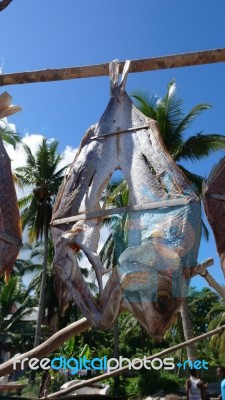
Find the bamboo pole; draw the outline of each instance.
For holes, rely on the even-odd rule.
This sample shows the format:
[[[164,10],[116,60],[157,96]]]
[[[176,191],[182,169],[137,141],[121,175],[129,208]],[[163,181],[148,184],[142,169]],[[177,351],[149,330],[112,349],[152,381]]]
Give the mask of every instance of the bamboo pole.
[[[30,83],[41,82],[46,82],[62,80],[74,79],[92,77],[105,76],[109,76],[109,61],[108,63],[72,67],[66,68],[41,70],[24,72],[10,73],[0,75],[0,86]],[[132,60],[130,64],[129,73],[133,73],[182,67],[199,65],[222,62],[225,62],[225,48],[217,49],[194,52],[157,57],[142,59]],[[120,65],[120,73],[122,72],[125,62],[121,60]]]
[[[202,270],[197,272],[200,276],[204,277],[204,278],[208,283],[211,287],[219,293],[221,297],[225,299],[225,288],[216,282],[216,281],[208,271],[204,268]]]
[[[83,318],[62,329],[44,342],[38,346],[27,352],[20,355],[17,359],[21,361],[26,358],[28,359],[25,364],[24,362],[25,366],[30,358],[37,358],[39,359],[49,354],[56,349],[61,345],[68,339],[73,336],[75,336],[87,330],[92,327],[90,323],[86,318]],[[13,359],[11,359],[6,362],[0,365],[0,377],[9,374],[13,371]],[[20,369],[18,364],[18,369]]]
[[[190,276],[192,278],[198,274],[204,277],[204,276],[207,272],[206,268],[207,268],[213,265],[214,263],[214,262],[213,258],[208,258],[197,265],[196,267],[192,268],[185,268],[184,271],[185,273],[185,270],[189,270],[188,272],[190,275],[187,274],[187,279]]]
[[[74,222],[76,221],[90,219],[98,218],[104,216],[114,215],[115,214],[128,212],[143,211],[153,209],[168,207],[173,207],[181,205],[186,205],[192,200],[188,197],[182,197],[178,198],[165,200],[162,200],[134,205],[124,207],[104,209],[93,211],[87,213],[84,211],[83,213],[73,216],[60,219],[56,219],[51,222],[52,225],[56,225]]]
[[[54,393],[46,397],[49,398],[55,398],[60,397],[73,391],[80,388],[91,385],[98,382],[120,374],[129,369],[129,364],[111,372],[86,380],[70,387]],[[155,358],[160,358],[179,349],[196,342],[204,339],[215,334],[223,332],[225,329],[225,325],[222,326],[204,334],[198,336],[194,338],[181,343],[177,345],[173,346],[158,353],[147,357],[144,359],[148,360],[152,360]],[[139,361],[137,361],[137,364],[139,364]],[[135,362],[132,363],[135,365]]]

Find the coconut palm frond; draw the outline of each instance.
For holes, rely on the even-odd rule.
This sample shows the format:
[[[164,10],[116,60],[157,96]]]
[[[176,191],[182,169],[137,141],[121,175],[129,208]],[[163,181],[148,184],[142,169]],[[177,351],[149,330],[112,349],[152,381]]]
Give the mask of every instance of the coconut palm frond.
[[[225,149],[225,135],[213,134],[205,135],[201,133],[192,136],[185,141],[176,154],[176,160],[179,161],[183,159],[194,161],[207,157],[212,153],[220,150]]]

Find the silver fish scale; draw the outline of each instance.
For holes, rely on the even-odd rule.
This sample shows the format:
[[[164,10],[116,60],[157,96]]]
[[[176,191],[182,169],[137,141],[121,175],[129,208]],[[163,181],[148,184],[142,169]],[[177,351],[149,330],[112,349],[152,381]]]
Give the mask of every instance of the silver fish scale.
[[[11,169],[11,161],[4,147],[2,139],[0,137],[0,276],[5,273],[6,277],[9,276],[18,255],[20,248],[22,245],[22,235],[18,205]],[[0,96],[0,119],[8,116],[16,112],[21,110],[21,107],[10,105],[12,98],[7,92],[2,93]]]
[[[125,71],[121,83],[117,84],[118,65],[115,61],[110,67],[112,76],[112,96],[105,111],[97,124],[92,126],[85,134],[68,176],[65,180],[58,196],[53,215],[53,220],[101,210],[100,202],[102,193],[115,169],[121,169],[129,187],[129,205],[144,204],[153,201],[180,199],[188,199],[188,204],[142,211],[130,212],[122,216],[126,221],[125,230],[114,236],[117,264],[107,282],[103,277],[106,272],[98,254],[99,234],[102,223],[102,217],[83,220],[52,226],[52,231],[55,250],[54,269],[58,287],[58,294],[63,309],[72,298],[89,321],[96,327],[107,328],[111,326],[122,309],[128,309],[153,336],[160,337],[170,325],[176,312],[180,306],[188,284],[183,275],[184,268],[196,266],[200,235],[200,201],[189,181],[175,163],[167,151],[162,140],[156,123],[142,114],[135,106],[125,91],[125,84],[128,65],[125,65]],[[76,254],[79,249],[83,251],[94,269],[99,289],[98,301],[92,294],[82,274]],[[128,239],[127,247],[121,244],[126,235]]]

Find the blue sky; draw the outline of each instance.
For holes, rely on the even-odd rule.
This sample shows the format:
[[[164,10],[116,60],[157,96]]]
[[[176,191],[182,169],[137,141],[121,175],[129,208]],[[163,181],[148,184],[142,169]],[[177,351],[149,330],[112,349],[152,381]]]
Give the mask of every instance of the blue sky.
[[[225,47],[225,26],[224,21],[225,5],[223,0],[212,1],[192,0],[185,2],[174,0],[153,1],[149,0],[115,0],[111,2],[103,0],[65,0],[13,0],[9,7],[0,13],[1,40],[0,45],[0,66],[3,73],[37,70],[41,69],[88,65],[109,62],[116,58],[121,60],[145,58]],[[75,80],[3,87],[1,91],[6,90],[12,95],[14,104],[19,104],[24,110],[8,120],[15,124],[17,130],[23,136],[28,135],[30,146],[37,138],[37,134],[58,140],[61,153],[67,145],[72,149],[78,147],[82,137],[88,127],[98,121],[106,106],[109,98],[109,81],[107,77]],[[188,112],[190,108],[199,103],[207,102],[213,105],[212,109],[202,114],[187,133],[189,135],[200,131],[225,134],[224,110],[225,106],[225,94],[224,63],[132,74],[128,76],[127,89],[128,94],[138,89],[163,96],[170,81],[175,77],[179,94],[184,100],[184,112]],[[202,243],[199,255],[199,261],[213,255],[216,264],[209,269],[216,279],[224,283],[216,253],[214,240],[212,234],[209,243]],[[190,169],[206,177],[213,166],[224,154],[220,152],[203,161],[187,165]],[[199,277],[192,280],[192,285],[203,286],[205,281]]]

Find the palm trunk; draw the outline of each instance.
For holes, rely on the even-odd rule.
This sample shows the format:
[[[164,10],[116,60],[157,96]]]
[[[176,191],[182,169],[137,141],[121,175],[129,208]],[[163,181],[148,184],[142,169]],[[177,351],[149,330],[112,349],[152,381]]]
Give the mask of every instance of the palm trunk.
[[[43,319],[44,313],[45,292],[46,286],[47,269],[48,261],[48,225],[47,221],[45,221],[44,230],[44,255],[43,266],[42,277],[40,294],[39,303],[38,315],[36,328],[34,344],[34,348],[40,344],[41,324]]]
[[[180,356],[179,363],[180,364],[182,364],[183,360],[183,348],[181,348]],[[179,366],[177,371],[177,375],[180,379],[181,375],[181,366]]]
[[[191,339],[194,337],[193,332],[190,316],[189,310],[188,307],[187,298],[185,297],[180,310],[181,314],[183,328],[184,336],[186,341]],[[188,360],[194,361],[197,358],[196,353],[196,348],[194,343],[187,345],[186,350],[187,348],[187,354]]]
[[[113,357],[117,359],[119,359],[119,331],[118,318],[117,318],[114,323],[113,327],[114,345]],[[119,376],[115,376],[114,379],[114,396],[117,397],[118,397],[119,392],[119,388],[120,380]]]

